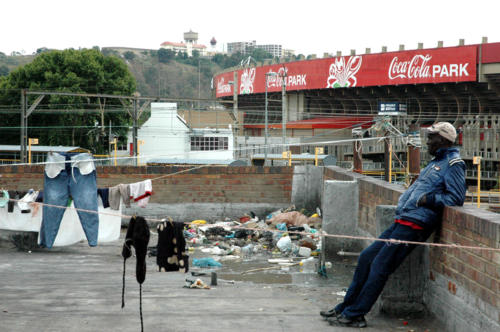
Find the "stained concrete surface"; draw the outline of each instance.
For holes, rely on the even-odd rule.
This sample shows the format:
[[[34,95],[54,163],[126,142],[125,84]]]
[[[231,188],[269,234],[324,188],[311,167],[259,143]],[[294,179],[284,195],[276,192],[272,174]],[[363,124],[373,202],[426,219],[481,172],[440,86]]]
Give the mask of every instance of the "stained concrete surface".
[[[218,275],[218,285],[209,290],[183,288],[186,278],[195,279],[189,274],[155,272],[155,257],[147,258],[148,271],[143,288],[144,331],[352,331],[357,329],[331,326],[318,315],[320,310],[330,308],[342,299],[336,293],[347,287],[355,264],[353,260],[335,261],[327,279],[321,278],[317,274],[301,272],[298,267],[245,274],[240,273],[259,267],[268,267],[267,256],[255,256],[249,260],[236,262],[223,262],[223,267],[215,270]],[[12,247],[0,248],[0,331],[140,331],[139,306],[139,288],[135,278],[135,257],[127,259],[125,303],[125,308],[121,309],[122,271],[123,261],[121,257],[123,234],[120,241],[91,248],[85,243],[49,250],[20,251]],[[369,326],[362,331],[445,331],[436,321],[429,318],[421,319],[409,319],[405,317],[390,317],[370,313],[367,317]],[[205,283],[210,284],[210,269],[191,268],[208,275],[200,277]],[[153,235],[150,244],[156,244],[157,238]],[[196,250],[190,259],[200,254]]]

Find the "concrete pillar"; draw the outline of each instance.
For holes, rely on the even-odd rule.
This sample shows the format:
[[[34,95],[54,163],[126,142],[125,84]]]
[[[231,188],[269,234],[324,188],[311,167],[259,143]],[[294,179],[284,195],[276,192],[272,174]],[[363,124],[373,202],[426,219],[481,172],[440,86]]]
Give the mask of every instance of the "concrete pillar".
[[[287,121],[293,121],[302,120],[305,106],[305,102],[304,93],[302,92],[296,92],[298,93],[288,94],[286,95],[287,101],[287,110],[288,116]]]
[[[418,49],[423,49],[423,43],[421,42],[419,42],[417,48]]]
[[[357,235],[358,214],[359,206],[359,189],[357,181],[343,181],[329,180],[324,182],[323,187],[324,187],[322,201],[322,230],[329,234]],[[341,250],[353,252],[358,252],[362,249],[362,244],[359,240],[344,239],[329,237],[325,237],[322,243],[322,251],[326,260],[336,256],[336,253]]]
[[[302,166],[295,166],[292,183],[292,194],[291,201],[296,207],[305,208],[310,211],[314,211],[317,207],[321,207],[321,202],[323,191],[323,167],[317,167],[313,165],[306,165]]]
[[[413,251],[389,278],[377,302],[378,309],[383,312],[400,317],[404,317],[408,315],[422,315],[426,314],[426,308],[424,304],[423,298],[426,285],[428,266],[426,251],[425,246],[417,246]],[[380,205],[376,207],[376,227],[378,236],[394,222],[394,217],[396,206],[388,205]]]

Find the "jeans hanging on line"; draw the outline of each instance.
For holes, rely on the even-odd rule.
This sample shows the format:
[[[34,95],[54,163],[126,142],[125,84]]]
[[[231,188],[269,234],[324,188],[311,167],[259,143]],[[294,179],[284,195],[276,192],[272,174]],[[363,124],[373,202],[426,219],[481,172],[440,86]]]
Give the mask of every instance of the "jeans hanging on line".
[[[74,202],[75,208],[80,209],[89,210],[97,212],[98,208],[96,174],[94,163],[91,155],[87,153],[55,153],[49,152],[47,159],[48,163],[45,168],[44,181],[44,192],[43,203],[46,204],[66,207],[70,194]],[[52,247],[58,232],[65,208],[52,207],[44,205],[43,210],[42,224],[40,231],[40,245],[48,248]],[[90,213],[77,210],[78,215],[85,234],[87,238],[89,246],[96,246],[98,237],[98,227],[99,221],[97,213]]]

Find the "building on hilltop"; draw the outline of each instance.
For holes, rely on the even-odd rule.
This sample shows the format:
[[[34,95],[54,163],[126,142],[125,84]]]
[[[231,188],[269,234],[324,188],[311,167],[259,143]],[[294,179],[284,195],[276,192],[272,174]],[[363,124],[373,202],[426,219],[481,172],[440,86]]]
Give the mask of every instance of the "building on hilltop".
[[[207,52],[206,51],[207,47],[204,45],[198,43],[198,32],[189,31],[184,33],[184,42],[171,42],[167,41],[162,43],[160,46],[164,49],[169,49],[177,53],[180,52],[184,52],[189,56],[193,56],[193,51],[198,51],[200,56],[205,56]]]
[[[255,47],[256,43],[255,39],[254,41],[246,42],[236,42],[228,43],[227,46],[227,51],[229,55],[233,54],[238,52],[244,55],[250,54]]]
[[[274,44],[268,44],[266,45],[256,45],[255,48],[260,49],[262,49],[269,53],[274,57],[281,57],[283,56],[282,45]]]
[[[274,57],[284,57],[284,51],[282,45],[274,44],[258,45],[255,40],[248,42],[233,42],[227,44],[227,50],[230,55],[234,53],[238,52],[244,55],[250,55],[254,49],[262,49],[269,53]],[[294,53],[291,50],[287,50],[287,54]]]

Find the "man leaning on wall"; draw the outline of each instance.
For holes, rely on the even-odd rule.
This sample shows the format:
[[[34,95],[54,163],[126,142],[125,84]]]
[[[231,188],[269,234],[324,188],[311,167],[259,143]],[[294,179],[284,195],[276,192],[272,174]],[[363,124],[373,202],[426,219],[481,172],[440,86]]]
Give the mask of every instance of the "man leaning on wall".
[[[456,130],[449,122],[437,122],[427,130],[427,144],[429,153],[434,157],[422,171],[419,177],[400,198],[396,209],[395,222],[380,235],[379,239],[394,239],[408,241],[424,242],[440,224],[442,211],[445,206],[460,206],[464,204],[466,190],[465,175],[465,163],[460,157],[458,148],[453,147],[457,135]],[[383,289],[388,278],[411,252],[416,245],[396,244],[391,244],[381,241],[375,241],[360,254],[352,281],[342,303],[327,311],[321,311],[320,315],[327,319],[330,325],[362,328],[367,326],[365,316],[371,309]]]

